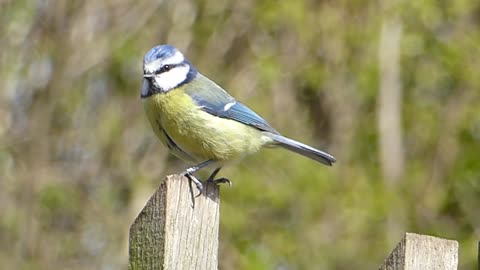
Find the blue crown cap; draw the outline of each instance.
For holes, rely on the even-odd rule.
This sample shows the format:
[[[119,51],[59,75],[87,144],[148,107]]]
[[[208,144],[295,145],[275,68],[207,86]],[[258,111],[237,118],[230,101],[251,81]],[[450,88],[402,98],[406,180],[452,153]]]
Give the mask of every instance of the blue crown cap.
[[[149,63],[154,61],[158,59],[172,57],[178,50],[174,47],[170,45],[159,45],[154,47],[148,51],[144,58],[144,63]]]

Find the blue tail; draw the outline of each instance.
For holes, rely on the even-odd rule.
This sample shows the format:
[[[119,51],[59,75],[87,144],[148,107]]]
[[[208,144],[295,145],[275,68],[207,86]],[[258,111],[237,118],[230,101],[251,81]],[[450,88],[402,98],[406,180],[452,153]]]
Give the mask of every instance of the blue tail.
[[[332,155],[299,142],[292,139],[287,138],[278,134],[269,133],[269,135],[279,146],[309,158],[324,164],[331,166],[336,160]]]

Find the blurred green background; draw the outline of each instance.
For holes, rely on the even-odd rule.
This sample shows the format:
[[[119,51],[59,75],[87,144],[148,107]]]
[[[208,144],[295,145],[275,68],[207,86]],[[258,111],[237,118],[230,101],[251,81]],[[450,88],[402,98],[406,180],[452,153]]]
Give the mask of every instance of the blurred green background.
[[[143,55],[154,45],[168,43],[178,47],[201,71],[260,114],[283,134],[328,151],[339,160],[332,169],[284,150],[265,150],[223,170],[221,175],[234,180],[233,188],[222,187],[220,269],[377,269],[406,231],[457,239],[460,243],[460,269],[475,269],[476,242],[480,237],[480,3],[474,0],[444,1],[272,1],[183,0],[173,1],[110,1],[0,0],[0,244],[0,264],[2,269],[127,269],[128,226],[166,174],[178,172],[187,166],[169,155],[150,130],[139,98]]]

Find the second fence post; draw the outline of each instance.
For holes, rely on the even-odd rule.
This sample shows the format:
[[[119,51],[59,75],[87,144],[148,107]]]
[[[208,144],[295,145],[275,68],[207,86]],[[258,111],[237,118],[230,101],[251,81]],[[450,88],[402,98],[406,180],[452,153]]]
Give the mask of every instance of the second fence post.
[[[458,263],[458,241],[444,239],[426,235],[422,235],[411,233],[406,233],[404,237],[387,258],[380,270],[456,270]]]

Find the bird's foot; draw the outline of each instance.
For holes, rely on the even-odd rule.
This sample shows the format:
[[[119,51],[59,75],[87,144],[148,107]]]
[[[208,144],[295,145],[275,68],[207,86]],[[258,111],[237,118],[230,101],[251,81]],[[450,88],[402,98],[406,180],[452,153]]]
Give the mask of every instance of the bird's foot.
[[[221,168],[222,167],[217,167],[219,168],[216,168],[206,181],[207,182],[211,182],[218,185],[218,184],[223,183],[223,184],[228,183],[229,187],[233,186],[232,185],[232,182],[228,179],[227,178],[223,178],[215,179],[216,175],[217,175]]]
[[[188,178],[189,180],[195,184],[199,192],[195,197],[198,197],[203,191],[203,185],[201,181],[190,172],[189,172],[187,168],[187,170],[184,174],[184,176]]]
[[[229,179],[225,178],[220,178],[218,179],[208,179],[207,182],[210,182],[216,184],[216,185],[221,184],[228,184],[230,188],[232,187],[232,183]]]

